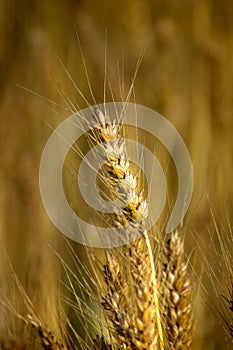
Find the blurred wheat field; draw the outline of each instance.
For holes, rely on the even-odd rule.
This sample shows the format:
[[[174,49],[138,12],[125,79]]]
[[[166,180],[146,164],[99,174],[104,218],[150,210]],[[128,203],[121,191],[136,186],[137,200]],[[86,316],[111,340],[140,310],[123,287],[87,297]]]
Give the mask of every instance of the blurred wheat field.
[[[192,158],[195,182],[192,202],[184,222],[187,256],[191,258],[193,279],[196,291],[194,301],[194,341],[191,349],[198,350],[226,349],[227,337],[221,325],[222,321],[218,311],[221,306],[221,296],[228,293],[232,276],[232,225],[233,191],[232,184],[233,162],[232,152],[233,148],[233,3],[229,1],[146,1],[90,2],[70,0],[62,2],[0,0],[0,7],[0,192],[0,306],[0,340],[28,338],[28,331],[25,326],[16,316],[16,311],[25,316],[27,312],[22,295],[15,283],[16,275],[38,312],[52,330],[62,337],[65,327],[61,321],[66,312],[71,323],[85,338],[82,325],[75,321],[75,312],[61,300],[70,294],[59,280],[64,281],[66,277],[60,262],[53,250],[63,256],[68,266],[75,267],[62,236],[49,220],[43,207],[39,191],[39,165],[42,152],[51,130],[47,123],[54,128],[64,120],[70,113],[19,87],[20,85],[59,104],[65,104],[56,86],[61,86],[66,93],[81,109],[87,106],[62,70],[60,59],[84,95],[91,101],[90,93],[74,28],[77,28],[94,96],[98,103],[103,102],[103,92],[105,65],[105,45],[107,54],[107,74],[115,100],[125,99],[131,83],[140,54],[143,49],[143,58],[134,86],[135,102],[153,109],[165,116],[177,129],[184,140]],[[87,261],[83,247],[77,243],[70,243],[80,260]],[[105,100],[113,101],[109,89]]]

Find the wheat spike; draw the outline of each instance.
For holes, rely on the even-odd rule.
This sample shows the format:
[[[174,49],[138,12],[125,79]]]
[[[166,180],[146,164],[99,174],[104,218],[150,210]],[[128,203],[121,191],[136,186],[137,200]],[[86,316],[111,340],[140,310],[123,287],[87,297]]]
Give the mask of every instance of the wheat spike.
[[[119,340],[122,345],[128,346],[128,335],[131,326],[130,321],[128,314],[125,309],[125,300],[124,302],[125,295],[123,291],[124,289],[122,285],[122,277],[119,264],[115,258],[114,254],[107,253],[107,262],[104,266],[104,275],[107,288],[107,293],[103,296],[103,300],[102,304],[108,312],[116,332],[116,336]]]
[[[191,285],[187,270],[187,265],[183,260],[184,251],[183,250],[183,242],[179,233],[177,231],[173,232],[164,249],[165,262],[164,267],[162,284],[164,288],[164,301],[165,315],[164,315],[166,334],[171,350],[185,350],[190,348],[192,341],[192,316],[191,293]]]
[[[31,326],[32,326],[36,333],[36,335],[42,346],[45,350],[66,350],[65,346],[62,342],[58,340],[56,336],[47,326],[43,325],[41,321],[34,316],[28,315],[28,321]]]
[[[125,349],[158,349],[158,335],[160,343],[160,349],[163,349],[163,340],[159,310],[156,283],[155,271],[151,246],[145,226],[145,220],[148,214],[148,206],[147,202],[144,198],[144,193],[140,191],[138,178],[131,173],[131,167],[127,155],[125,145],[124,138],[120,136],[121,128],[115,123],[110,123],[107,116],[97,109],[94,113],[97,124],[94,128],[97,132],[97,139],[102,141],[103,156],[106,164],[104,177],[113,195],[122,201],[122,209],[115,214],[113,222],[116,227],[125,226],[125,234],[131,237],[135,232],[140,234],[140,237],[124,247],[121,252],[121,258],[127,262],[129,270],[122,275],[121,270],[119,252],[107,254],[107,261],[104,267],[104,276],[108,291],[103,297],[103,306],[108,312],[115,329],[120,342]]]

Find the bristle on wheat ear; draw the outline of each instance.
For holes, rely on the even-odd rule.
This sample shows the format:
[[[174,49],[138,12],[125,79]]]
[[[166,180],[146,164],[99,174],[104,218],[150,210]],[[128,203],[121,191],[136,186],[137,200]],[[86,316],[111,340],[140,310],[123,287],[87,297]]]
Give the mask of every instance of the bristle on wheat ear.
[[[162,329],[159,310],[157,284],[151,244],[148,235],[145,224],[145,220],[148,214],[148,204],[144,197],[144,193],[140,189],[138,178],[132,174],[130,162],[128,158],[124,139],[121,135],[121,127],[116,122],[110,123],[108,117],[98,110],[94,110],[94,129],[97,135],[97,141],[102,141],[103,156],[105,161],[106,166],[104,175],[109,188],[122,203],[122,209],[115,214],[113,224],[116,227],[125,227],[124,234],[131,238],[136,231],[140,237],[122,248],[121,253],[114,251],[107,253],[106,263],[103,268],[103,272],[108,292],[103,295],[103,305],[111,320],[115,330],[115,335],[123,349],[153,350],[164,349]],[[122,260],[128,263],[123,272],[121,264]]]

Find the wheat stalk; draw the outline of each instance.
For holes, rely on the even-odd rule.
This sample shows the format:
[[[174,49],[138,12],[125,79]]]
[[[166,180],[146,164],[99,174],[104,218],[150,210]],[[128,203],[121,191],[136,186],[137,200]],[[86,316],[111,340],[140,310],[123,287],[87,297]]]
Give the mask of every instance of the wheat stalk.
[[[192,288],[189,276],[187,270],[187,265],[184,261],[184,251],[183,240],[177,230],[171,234],[171,238],[166,243],[163,254],[165,259],[162,283],[164,290],[164,319],[166,334],[171,350],[185,350],[190,348],[192,341],[192,316],[191,293]]]
[[[163,349],[163,337],[159,310],[156,278],[152,250],[151,245],[145,225],[145,220],[148,214],[148,206],[147,202],[144,198],[144,193],[140,191],[138,178],[132,174],[130,163],[127,156],[124,138],[120,136],[121,128],[117,123],[110,123],[108,117],[97,109],[94,112],[96,124],[94,128],[97,133],[97,140],[102,141],[103,156],[105,161],[104,178],[114,196],[121,200],[122,205],[122,209],[114,215],[113,224],[117,227],[125,226],[124,233],[132,238],[135,233],[140,234],[140,237],[124,247],[121,252],[121,258],[128,262],[128,271],[123,273],[120,264],[119,252],[112,252],[107,255],[107,261],[104,267],[104,275],[107,288],[107,294],[103,296],[103,307],[107,310],[111,320],[115,328],[117,336],[124,349],[158,349],[158,343],[157,339],[159,336],[160,349]]]

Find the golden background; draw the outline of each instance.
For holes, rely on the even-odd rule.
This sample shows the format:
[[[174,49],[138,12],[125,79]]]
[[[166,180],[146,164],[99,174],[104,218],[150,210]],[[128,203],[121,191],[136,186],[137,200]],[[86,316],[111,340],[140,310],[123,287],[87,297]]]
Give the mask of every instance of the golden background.
[[[49,220],[42,204],[39,191],[38,176],[40,157],[51,130],[47,123],[55,127],[70,114],[45,99],[64,105],[64,101],[56,87],[60,86],[82,109],[87,105],[75,90],[67,75],[62,72],[60,60],[69,71],[73,79],[89,102],[93,104],[86,77],[79,46],[75,33],[77,29],[94,96],[97,102],[103,102],[103,93],[105,62],[105,46],[107,58],[107,74],[115,99],[121,100],[121,85],[124,86],[123,97],[127,94],[140,55],[143,50],[142,63],[136,78],[134,89],[137,103],[150,107],[165,116],[175,126],[185,142],[192,158],[195,179],[193,198],[185,223],[189,232],[188,244],[194,248],[197,241],[206,246],[214,265],[222,253],[211,249],[209,230],[213,230],[214,217],[220,226],[223,240],[225,236],[231,250],[231,237],[233,198],[232,173],[233,167],[233,22],[233,1],[211,1],[192,0],[168,1],[74,1],[12,1],[0,0],[0,228],[1,294],[8,293],[11,300],[18,300],[10,286],[11,274],[9,267],[10,263],[30,297],[49,323],[55,328],[54,315],[57,301],[53,294],[57,287],[57,279],[60,273],[59,264],[48,246],[48,242],[61,253],[65,242]],[[196,316],[195,339],[192,349],[225,349],[225,336],[211,311],[212,296],[196,297]],[[17,323],[2,311],[0,318],[0,338],[12,333],[19,333]],[[199,257],[197,251],[193,266],[198,278],[204,273],[206,261],[201,258],[202,264],[195,262]],[[46,98],[41,98],[25,90],[26,88]],[[77,253],[83,248],[74,243]],[[111,94],[108,89],[107,100],[112,101]],[[209,282],[205,277],[204,281],[208,290]],[[222,271],[217,271],[218,275],[221,281]]]

